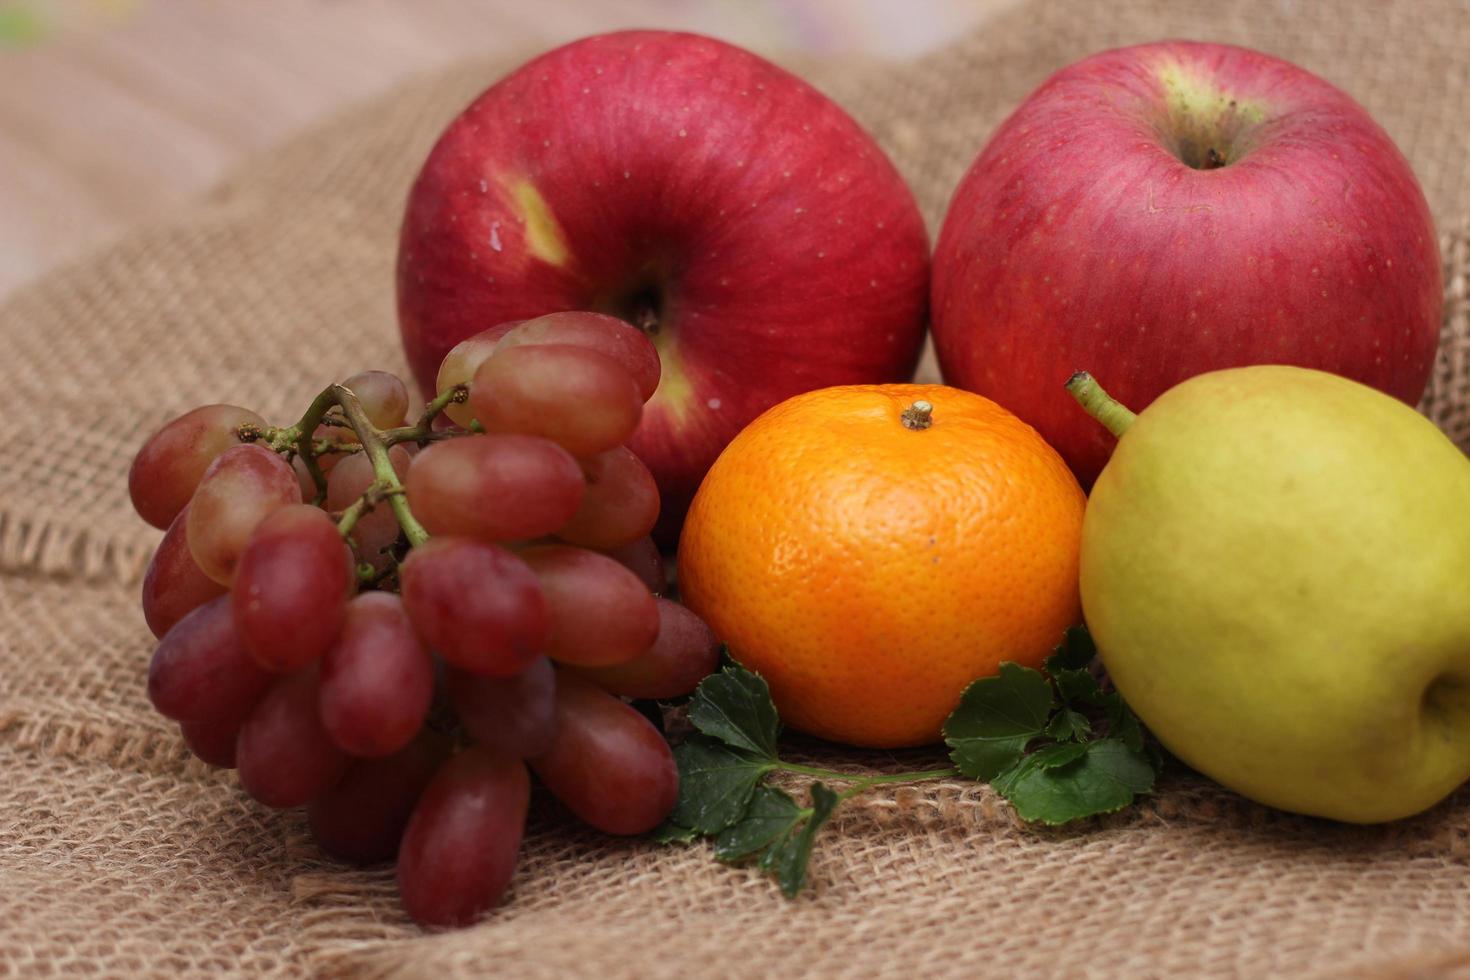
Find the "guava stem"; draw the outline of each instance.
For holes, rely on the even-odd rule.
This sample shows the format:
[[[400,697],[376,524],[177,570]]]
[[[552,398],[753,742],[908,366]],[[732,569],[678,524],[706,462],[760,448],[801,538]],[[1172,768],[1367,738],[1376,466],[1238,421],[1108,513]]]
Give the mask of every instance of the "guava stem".
[[[1071,376],[1064,386],[1085,411],[1106,427],[1114,436],[1121,437],[1133,423],[1136,417],[1135,413],[1108,395],[1088,372],[1080,371]]]

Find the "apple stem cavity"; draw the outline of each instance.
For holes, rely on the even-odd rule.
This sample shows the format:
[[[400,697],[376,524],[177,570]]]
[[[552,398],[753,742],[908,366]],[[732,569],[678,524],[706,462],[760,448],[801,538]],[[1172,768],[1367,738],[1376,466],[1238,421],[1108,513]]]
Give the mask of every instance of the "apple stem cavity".
[[[651,336],[657,334],[659,327],[659,318],[657,312],[650,306],[639,309],[635,314],[634,325],[646,335]]]
[[[1067,390],[1085,411],[1106,427],[1114,436],[1121,437],[1136,419],[1136,414],[1110,396],[1087,371],[1078,371],[1069,378],[1065,386]]]
[[[903,425],[910,430],[919,431],[929,428],[932,424],[932,414],[933,408],[932,404],[924,400],[917,400],[901,414],[900,419]]]

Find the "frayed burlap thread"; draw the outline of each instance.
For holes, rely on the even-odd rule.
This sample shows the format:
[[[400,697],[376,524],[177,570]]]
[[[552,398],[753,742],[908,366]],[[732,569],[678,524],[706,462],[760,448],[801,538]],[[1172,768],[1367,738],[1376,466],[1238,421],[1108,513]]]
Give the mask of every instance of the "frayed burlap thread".
[[[926,975],[964,977],[1470,977],[1470,789],[1411,821],[1360,829],[1267,811],[1175,766],[1140,807],[1060,831],[1025,827],[987,786],[958,780],[874,791],[845,805],[817,847],[810,890],[789,903],[758,873],[715,863],[706,845],[662,847],[590,833],[540,794],[509,901],[478,926],[445,934],[420,931],[398,909],[391,868],[350,869],[328,860],[312,845],[301,812],[268,812],[185,753],[174,727],[149,710],[143,681],[152,644],[136,606],[137,578],[158,535],[130,514],[124,485],[130,456],[145,435],[168,417],[204,401],[232,401],[287,421],[324,382],[367,366],[399,369],[391,280],[396,223],[411,176],[441,126],[505,65],[467,65],[340,116],[254,163],[193,208],[18,292],[0,311],[8,417],[0,443],[10,474],[0,512],[0,977],[225,975],[365,977],[710,977]],[[1002,117],[1052,70],[1102,47],[1174,36],[1240,42],[1290,57],[1348,89],[1383,122],[1420,174],[1443,237],[1448,315],[1424,411],[1462,446],[1470,445],[1470,186],[1470,3],[1441,1],[1309,5],[1282,0],[1058,2],[1024,4],[941,52],[907,65],[798,65],[873,130],[914,188],[932,230],[962,172]],[[937,764],[934,750],[881,756],[790,740],[792,752],[857,771]]]

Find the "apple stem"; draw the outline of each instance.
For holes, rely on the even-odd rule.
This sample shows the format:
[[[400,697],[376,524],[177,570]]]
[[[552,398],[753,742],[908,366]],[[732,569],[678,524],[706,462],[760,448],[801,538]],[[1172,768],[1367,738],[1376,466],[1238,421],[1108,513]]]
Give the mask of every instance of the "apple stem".
[[[902,413],[900,419],[903,425],[908,429],[918,431],[926,429],[932,425],[932,414],[933,408],[932,404],[924,400],[916,400],[911,406]]]
[[[1064,386],[1084,410],[1102,424],[1115,436],[1121,437],[1134,422],[1136,415],[1122,404],[1109,396],[1088,372],[1081,371],[1072,375]]]

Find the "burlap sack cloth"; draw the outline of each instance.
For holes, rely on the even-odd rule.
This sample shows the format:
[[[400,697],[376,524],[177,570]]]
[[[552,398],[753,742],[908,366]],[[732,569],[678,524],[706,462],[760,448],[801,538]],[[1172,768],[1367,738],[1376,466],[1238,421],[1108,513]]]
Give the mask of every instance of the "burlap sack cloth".
[[[554,976],[983,975],[1002,976],[1439,976],[1470,969],[1470,791],[1396,826],[1359,830],[1266,811],[1175,767],[1143,807],[1075,829],[1049,832],[1020,826],[987,787],[961,782],[876,791],[844,808],[817,848],[810,891],[791,903],[757,873],[715,864],[706,847],[666,848],[584,832],[541,801],[509,901],[477,928],[425,935],[398,910],[390,869],[355,871],[323,859],[306,836],[301,816],[257,807],[225,776],[187,759],[175,731],[149,710],[142,685],[151,643],[136,606],[136,576],[157,536],[129,513],[123,475],[137,443],[162,420],[202,401],[237,401],[284,421],[325,381],[367,366],[399,367],[390,278],[396,222],[408,182],[439,128],[505,65],[479,65],[421,83],[323,127],[255,164],[191,211],[37,283],[0,311],[6,417],[0,451],[6,470],[0,519],[0,975],[205,973]],[[1466,278],[1470,254],[1460,217],[1470,211],[1470,6],[1441,1],[1353,7],[1258,0],[1169,5],[1080,1],[1021,7],[950,49],[909,66],[812,66],[805,72],[871,127],[915,188],[933,228],[956,181],[996,122],[1051,70],[1102,47],[1172,36],[1238,41],[1289,57],[1345,87],[1376,115],[1412,160],[1445,236],[1450,320],[1427,410],[1462,443],[1470,436]],[[834,763],[873,761],[834,752]]]

